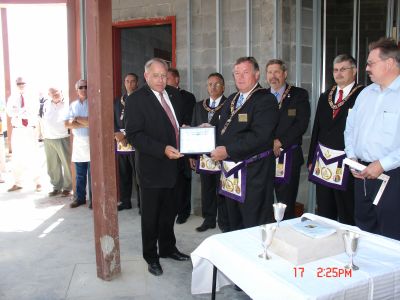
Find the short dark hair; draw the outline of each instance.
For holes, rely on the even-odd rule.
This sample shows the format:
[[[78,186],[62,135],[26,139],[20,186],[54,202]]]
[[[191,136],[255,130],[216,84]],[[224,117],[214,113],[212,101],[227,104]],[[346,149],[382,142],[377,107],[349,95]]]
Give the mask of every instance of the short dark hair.
[[[270,59],[267,63],[265,68],[267,71],[268,66],[275,64],[281,65],[280,66],[282,71],[287,71],[287,67],[284,61],[280,59]]]
[[[126,73],[125,77],[124,75],[124,81],[128,76],[132,76],[136,79],[137,83],[139,80],[139,76],[137,74],[133,73]]]
[[[170,73],[174,76],[173,77],[177,78],[176,77],[180,78],[180,76],[179,71],[175,68],[170,67],[169,69],[168,67],[168,73]]]
[[[220,78],[224,85],[225,85],[224,77],[222,76],[223,75],[217,72],[215,72],[210,74],[209,74],[207,79],[209,79],[211,77],[216,77]]]
[[[252,64],[255,71],[259,71],[259,65],[257,61],[254,57],[250,56],[246,57],[241,57],[237,59],[234,65],[235,66],[244,62],[248,62]]]
[[[340,63],[348,61],[351,65],[353,68],[357,68],[357,63],[355,59],[350,55],[345,53],[346,54],[341,54],[335,57],[333,61],[333,65],[334,64]]]
[[[379,49],[380,51],[379,58],[384,59],[393,58],[396,62],[398,67],[400,67],[400,50],[397,44],[394,39],[382,37],[377,41],[371,42],[369,45],[369,51],[371,52],[372,50]]]

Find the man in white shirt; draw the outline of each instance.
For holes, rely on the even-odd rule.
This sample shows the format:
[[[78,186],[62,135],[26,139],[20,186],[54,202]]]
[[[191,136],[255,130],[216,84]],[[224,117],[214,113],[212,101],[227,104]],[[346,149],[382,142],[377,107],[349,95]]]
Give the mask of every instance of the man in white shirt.
[[[8,193],[22,189],[22,179],[23,175],[27,170],[31,169],[37,193],[41,191],[40,176],[39,151],[36,127],[38,126],[38,120],[37,120],[39,108],[37,99],[25,91],[26,81],[21,77],[16,78],[17,91],[10,96],[7,103],[7,114],[11,119],[11,123],[13,128],[11,137],[12,155],[12,164],[14,179],[14,185],[8,189]]]
[[[354,159],[367,166],[362,172],[351,171],[355,178],[355,221],[357,226],[364,230],[400,240],[400,203],[399,199],[400,187],[400,60],[400,51],[396,42],[391,39],[383,38],[370,44],[366,70],[373,83],[367,87],[360,93],[352,110],[347,119],[344,135],[345,139],[345,150],[348,157]],[[373,205],[373,201],[383,181],[377,179],[383,172],[388,175],[390,179],[377,205]]]
[[[50,99],[44,102],[42,119],[43,131],[44,145],[47,163],[47,170],[53,189],[49,194],[49,196],[55,196],[61,194],[63,197],[70,196],[72,188],[71,169],[71,155],[70,140],[68,130],[64,124],[64,117],[69,105],[64,103],[64,99],[60,90],[55,87],[50,87],[48,93]]]

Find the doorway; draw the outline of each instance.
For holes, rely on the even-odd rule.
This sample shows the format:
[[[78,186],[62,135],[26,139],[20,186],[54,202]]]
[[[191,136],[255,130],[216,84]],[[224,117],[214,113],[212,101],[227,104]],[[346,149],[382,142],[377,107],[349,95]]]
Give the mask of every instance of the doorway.
[[[176,45],[176,21],[174,16],[168,16],[170,17],[127,21],[119,22],[113,24],[113,38],[114,92],[114,98],[121,94],[122,84],[122,78],[126,73],[131,72],[136,73],[139,77],[139,86],[144,85],[144,80],[143,76],[144,70],[144,65],[150,58],[157,57],[164,59],[172,66],[176,67],[176,57],[175,53]]]

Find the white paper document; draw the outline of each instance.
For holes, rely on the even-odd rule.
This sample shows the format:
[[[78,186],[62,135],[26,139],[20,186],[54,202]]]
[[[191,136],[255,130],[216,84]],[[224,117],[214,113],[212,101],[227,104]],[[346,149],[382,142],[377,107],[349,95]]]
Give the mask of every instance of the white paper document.
[[[378,204],[383,193],[390,178],[391,177],[387,175],[382,173],[377,179],[383,180],[382,181],[382,183],[377,193],[373,202],[374,206]],[[348,158],[345,158],[343,162],[350,167],[350,168],[360,172],[364,170],[367,167],[355,161]]]
[[[215,131],[215,127],[181,127],[179,132],[180,142],[180,149],[179,149],[182,154],[202,154],[209,153],[215,149],[215,142],[216,136]]]
[[[336,232],[336,228],[328,226],[311,220],[307,220],[305,221],[293,224],[292,227],[295,230],[309,237],[314,238],[323,238],[331,235],[332,234]]]

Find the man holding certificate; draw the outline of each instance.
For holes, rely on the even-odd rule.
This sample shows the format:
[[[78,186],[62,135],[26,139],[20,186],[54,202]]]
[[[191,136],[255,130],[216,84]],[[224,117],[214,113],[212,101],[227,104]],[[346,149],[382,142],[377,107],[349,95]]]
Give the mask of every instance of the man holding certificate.
[[[368,57],[366,69],[373,83],[364,89],[359,95],[354,106],[347,119],[345,133],[345,151],[347,156],[367,166],[364,170],[358,172],[352,171],[355,178],[355,221],[357,226],[364,230],[400,240],[400,203],[399,199],[400,187],[400,78],[400,51],[396,42],[391,39],[383,38],[369,45],[370,52]],[[383,172],[390,177],[378,204],[374,206],[373,201],[382,183],[378,178]]]
[[[218,224],[220,229],[224,232],[228,230],[228,219],[225,199],[218,194],[218,190],[220,174],[219,164],[216,164],[207,154],[201,154],[197,160],[191,158],[190,161],[193,169],[200,174],[201,184],[201,199],[203,222],[200,226],[196,228],[199,233],[216,227],[217,211],[218,213]],[[207,83],[207,90],[210,97],[200,102],[196,103],[193,115],[192,126],[198,126],[204,123],[209,123],[218,120],[222,108],[226,99],[224,95],[224,77],[219,73],[212,73],[208,76]]]
[[[159,261],[159,257],[165,257],[180,261],[190,260],[188,256],[178,251],[173,227],[176,212],[175,197],[175,189],[178,172],[177,161],[182,155],[178,150],[179,126],[182,121],[182,99],[178,90],[166,85],[168,65],[163,59],[153,58],[146,63],[144,76],[147,84],[137,90],[127,98],[125,109],[126,140],[136,149],[135,160],[141,196],[141,216],[143,257],[148,264],[148,271],[155,276],[161,275],[163,271]]]
[[[220,119],[210,122],[217,127],[217,147],[211,153],[211,158],[216,161],[221,161],[221,176],[220,193],[226,196],[230,230],[235,230],[272,222],[273,218],[272,205],[274,201],[273,192],[275,169],[275,158],[272,151],[274,134],[274,130],[278,121],[278,105],[275,97],[259,85],[258,81],[260,77],[259,65],[254,57],[241,57],[236,62],[233,68],[233,75],[238,92],[231,95],[225,102],[221,112]]]

